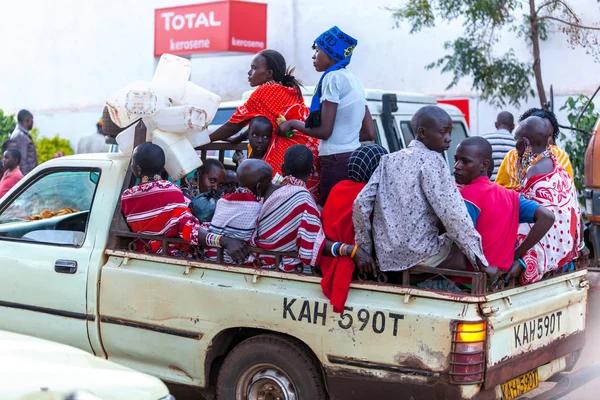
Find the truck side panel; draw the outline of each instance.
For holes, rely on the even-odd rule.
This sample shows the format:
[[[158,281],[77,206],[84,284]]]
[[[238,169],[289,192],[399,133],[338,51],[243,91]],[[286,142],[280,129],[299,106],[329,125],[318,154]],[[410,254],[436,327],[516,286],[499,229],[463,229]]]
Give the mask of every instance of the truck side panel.
[[[102,340],[109,359],[151,373],[168,381],[205,386],[204,358],[214,338],[225,329],[238,327],[259,328],[293,336],[305,343],[329,370],[343,370],[367,371],[375,377],[420,380],[441,377],[448,368],[451,343],[450,318],[465,320],[480,320],[476,303],[467,304],[408,295],[404,296],[358,289],[351,290],[344,314],[336,314],[322,294],[318,277],[310,278],[312,282],[288,281],[283,273],[271,272],[280,278],[253,275],[251,268],[246,273],[234,272],[240,269],[226,267],[222,270],[191,268],[186,272],[186,266],[160,263],[161,257],[147,255],[146,260],[111,257],[101,272],[100,315]]]

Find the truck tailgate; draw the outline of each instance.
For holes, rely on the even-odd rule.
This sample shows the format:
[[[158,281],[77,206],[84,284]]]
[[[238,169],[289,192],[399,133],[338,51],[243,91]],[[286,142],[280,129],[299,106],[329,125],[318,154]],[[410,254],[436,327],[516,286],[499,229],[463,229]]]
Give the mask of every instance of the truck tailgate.
[[[485,385],[486,389],[494,387],[560,357],[575,352],[583,347],[587,304],[587,288],[586,271],[579,271],[526,286],[508,290],[487,296],[486,302],[481,305],[482,314],[487,315],[488,327],[488,334]]]

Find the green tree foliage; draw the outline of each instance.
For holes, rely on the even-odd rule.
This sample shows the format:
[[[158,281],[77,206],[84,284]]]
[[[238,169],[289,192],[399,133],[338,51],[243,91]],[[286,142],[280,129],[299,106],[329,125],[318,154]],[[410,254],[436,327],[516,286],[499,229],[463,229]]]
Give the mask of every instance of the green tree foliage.
[[[0,109],[0,144],[7,140],[14,130],[16,126],[16,119],[14,114],[10,115],[6,115],[3,110]]]
[[[561,132],[561,140],[565,143],[564,148],[568,154],[573,168],[575,185],[578,191],[579,200],[582,205],[582,211],[585,211],[585,200],[583,196],[584,180],[585,154],[596,122],[600,116],[593,102],[587,107],[578,122],[578,118],[590,99],[584,95],[580,95],[576,97],[569,97],[563,107],[561,107],[561,111],[566,111],[568,115],[568,120],[572,127],[578,128],[578,130],[571,130],[572,134],[567,136],[564,132]]]
[[[38,155],[38,163],[41,164],[53,158],[55,153],[59,152],[63,152],[66,156],[75,154],[68,139],[61,138],[58,134],[51,138],[43,137],[39,137],[38,131],[35,126],[30,133],[35,144]]]
[[[443,71],[454,75],[447,89],[453,88],[462,78],[469,77],[473,79],[472,89],[480,93],[482,98],[498,108],[509,104],[519,107],[521,102],[535,95],[529,78],[535,77],[537,92],[541,105],[545,106],[547,102],[541,71],[541,63],[539,42],[548,38],[551,33],[560,32],[566,35],[567,41],[572,48],[582,47],[599,62],[600,42],[597,36],[600,25],[584,26],[569,0],[406,0],[400,7],[390,8],[398,25],[407,20],[411,27],[410,34],[415,33],[424,28],[431,28],[439,21],[448,22],[458,20],[463,24],[464,31],[462,37],[445,43],[445,48],[448,52],[445,56],[427,65],[427,69],[439,68]],[[494,49],[505,31],[511,31],[526,39],[531,52],[531,60],[519,61],[512,50],[499,55]]]

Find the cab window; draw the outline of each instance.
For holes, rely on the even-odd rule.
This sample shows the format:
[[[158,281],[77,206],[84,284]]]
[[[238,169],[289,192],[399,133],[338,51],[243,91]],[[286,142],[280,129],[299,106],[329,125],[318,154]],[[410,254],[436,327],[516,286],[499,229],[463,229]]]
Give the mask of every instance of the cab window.
[[[91,208],[100,176],[100,170],[62,170],[48,173],[36,178],[5,205],[0,212],[0,239],[4,238],[43,243],[78,247],[83,245],[88,223],[89,212]]]

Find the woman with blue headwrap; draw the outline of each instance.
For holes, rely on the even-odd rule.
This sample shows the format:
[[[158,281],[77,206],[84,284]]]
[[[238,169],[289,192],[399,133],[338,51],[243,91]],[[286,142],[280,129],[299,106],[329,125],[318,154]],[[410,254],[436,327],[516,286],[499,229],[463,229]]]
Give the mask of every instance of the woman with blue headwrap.
[[[280,125],[280,134],[294,130],[299,131],[307,135],[321,140],[319,148],[319,161],[321,169],[320,194],[320,205],[324,205],[332,187],[340,181],[348,179],[348,161],[352,152],[358,148],[361,140],[374,140],[374,125],[366,103],[364,88],[358,78],[346,69],[358,42],[335,26],[316,38],[314,45],[313,64],[316,70],[323,73],[315,90],[310,109],[310,114],[305,123],[300,121],[286,121]]]

